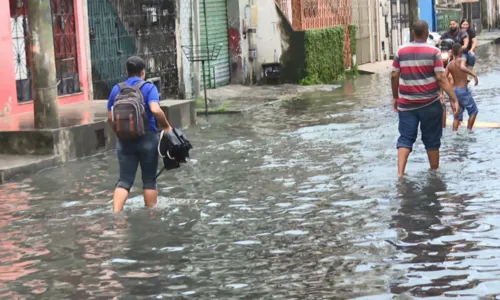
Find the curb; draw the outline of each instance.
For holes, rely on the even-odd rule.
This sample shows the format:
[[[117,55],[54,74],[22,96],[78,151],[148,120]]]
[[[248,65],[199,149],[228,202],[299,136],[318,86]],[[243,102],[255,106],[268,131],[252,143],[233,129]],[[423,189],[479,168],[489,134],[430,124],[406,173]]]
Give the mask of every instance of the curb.
[[[45,169],[56,167],[62,164],[62,159],[60,155],[54,155],[54,156],[46,158],[30,163],[20,166],[10,168],[2,170],[0,170],[0,185],[7,183],[16,177],[22,175],[28,175],[32,174],[37,173]]]
[[[476,47],[479,48],[483,46],[499,43],[500,41],[500,37],[495,38],[490,40],[481,40],[485,42],[481,44]]]
[[[222,111],[208,111],[208,115],[223,115],[240,114],[247,113],[260,108],[271,106],[275,106],[294,97],[298,96],[296,95],[292,95],[288,96],[284,96],[282,99],[277,99],[262,103],[256,105],[241,109],[228,110]],[[198,117],[199,116],[205,115],[205,111],[202,109],[196,111]]]

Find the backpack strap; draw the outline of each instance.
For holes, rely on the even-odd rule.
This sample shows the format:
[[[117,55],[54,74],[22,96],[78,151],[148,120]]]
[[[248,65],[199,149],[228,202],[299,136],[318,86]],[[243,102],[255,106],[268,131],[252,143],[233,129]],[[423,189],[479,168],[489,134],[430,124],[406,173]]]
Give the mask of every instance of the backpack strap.
[[[137,84],[138,85],[132,86],[128,86],[126,82],[122,82],[118,84],[120,91],[127,87],[132,88],[136,90],[136,92],[139,92],[143,86],[147,83],[149,82],[145,81],[142,81]]]
[[[137,92],[141,92],[141,88],[148,82],[146,81],[142,81],[140,82],[134,87],[136,91]]]
[[[118,86],[120,89],[120,91],[127,87],[128,85],[127,86],[126,82],[122,82],[118,84]]]

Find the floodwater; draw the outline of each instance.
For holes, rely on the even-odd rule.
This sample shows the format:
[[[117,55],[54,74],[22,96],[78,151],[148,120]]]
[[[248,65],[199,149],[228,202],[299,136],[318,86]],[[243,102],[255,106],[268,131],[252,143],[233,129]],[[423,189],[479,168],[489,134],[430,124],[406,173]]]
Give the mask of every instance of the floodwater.
[[[472,133],[446,131],[443,140],[441,170],[429,173],[424,147],[419,140],[409,162],[406,180],[398,181],[396,175],[397,116],[392,111],[388,76],[373,75],[348,81],[335,92],[319,92],[279,108],[270,108],[244,116],[211,117],[208,121],[186,132],[195,147],[191,163],[160,177],[161,198],[157,209],[144,210],[137,188],[122,215],[111,214],[111,190],[117,179],[117,161],[112,153],[75,162],[0,187],[0,299],[268,299],[341,299],[352,298],[381,299],[421,297],[461,297],[465,299],[500,296],[500,199],[497,182],[500,177],[500,130],[479,128]],[[473,88],[480,112],[478,121],[495,122],[500,114],[500,46],[491,46],[479,50],[480,85]]]

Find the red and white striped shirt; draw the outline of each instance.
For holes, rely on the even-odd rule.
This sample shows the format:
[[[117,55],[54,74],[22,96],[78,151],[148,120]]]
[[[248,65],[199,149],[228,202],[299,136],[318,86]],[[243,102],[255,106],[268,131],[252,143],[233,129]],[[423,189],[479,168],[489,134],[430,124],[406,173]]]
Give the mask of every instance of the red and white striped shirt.
[[[400,72],[399,83],[399,90],[398,109],[401,111],[415,110],[431,104],[440,99],[440,88],[436,76],[436,72],[444,72],[444,65],[442,59],[440,50],[423,42],[412,42],[401,47],[398,51],[393,63],[393,71]]]

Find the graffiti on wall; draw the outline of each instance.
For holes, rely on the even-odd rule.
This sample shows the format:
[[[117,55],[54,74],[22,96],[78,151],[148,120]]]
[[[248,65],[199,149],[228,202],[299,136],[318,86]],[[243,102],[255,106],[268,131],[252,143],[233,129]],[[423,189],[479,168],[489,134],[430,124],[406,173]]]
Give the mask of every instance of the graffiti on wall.
[[[228,37],[229,35],[229,52],[231,67],[231,74],[241,74],[242,68],[242,64],[241,49],[240,45],[241,41],[241,37],[239,29],[235,28],[229,28]]]
[[[462,14],[461,10],[453,9],[436,9],[437,13],[437,20],[438,32],[443,32],[448,30],[450,25],[449,24],[451,20],[460,20],[462,16]]]

